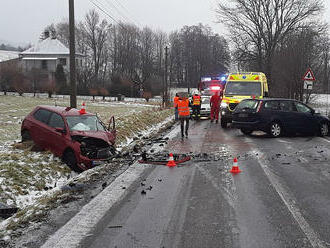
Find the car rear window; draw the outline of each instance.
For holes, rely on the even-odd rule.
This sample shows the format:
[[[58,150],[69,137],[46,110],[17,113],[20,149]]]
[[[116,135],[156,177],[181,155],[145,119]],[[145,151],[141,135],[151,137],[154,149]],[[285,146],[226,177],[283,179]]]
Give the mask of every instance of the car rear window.
[[[44,123],[47,124],[50,116],[51,114],[51,112],[47,110],[43,109],[41,109],[37,110],[34,114],[34,118],[39,121]]]
[[[241,102],[237,105],[236,109],[250,109],[254,110],[257,109],[259,102],[260,101],[256,100],[250,99],[252,100],[245,100]]]

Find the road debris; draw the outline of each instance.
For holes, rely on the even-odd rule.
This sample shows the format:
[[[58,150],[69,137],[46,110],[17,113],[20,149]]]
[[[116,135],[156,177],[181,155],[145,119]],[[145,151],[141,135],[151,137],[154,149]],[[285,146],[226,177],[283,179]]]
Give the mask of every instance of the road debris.
[[[2,203],[0,203],[0,217],[5,219],[8,218],[14,214],[18,211],[18,207],[8,206]]]

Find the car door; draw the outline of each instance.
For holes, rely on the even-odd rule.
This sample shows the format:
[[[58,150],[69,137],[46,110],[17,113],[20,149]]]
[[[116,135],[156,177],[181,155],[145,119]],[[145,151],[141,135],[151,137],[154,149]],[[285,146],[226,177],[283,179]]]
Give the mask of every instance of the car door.
[[[32,138],[34,142],[42,148],[45,149],[46,147],[47,133],[46,135],[47,124],[49,120],[51,113],[51,112],[45,109],[39,108],[33,115],[34,120],[32,125],[30,129],[30,133]]]
[[[283,100],[279,101],[279,107],[281,112],[281,116],[283,120],[283,122],[285,126],[286,131],[292,132],[296,131],[297,124],[297,120],[295,117],[296,108],[295,107],[293,101],[287,100]]]
[[[67,130],[66,129],[64,121],[61,115],[60,115],[56,113],[52,113],[49,120],[47,128],[45,131],[47,135],[47,140],[46,144],[47,148],[55,154],[55,155],[60,156],[62,155],[63,151],[66,147]]]
[[[296,109],[294,116],[295,116],[295,122],[297,126],[297,131],[301,133],[312,133],[316,132],[318,126],[317,125],[317,120],[315,119],[314,112],[311,108],[304,104],[300,102],[294,101],[294,105]]]
[[[265,124],[267,127],[272,121],[276,120],[280,120],[282,123],[282,119],[280,115],[279,102],[280,101],[272,100],[268,100],[264,102],[262,114],[262,120]]]

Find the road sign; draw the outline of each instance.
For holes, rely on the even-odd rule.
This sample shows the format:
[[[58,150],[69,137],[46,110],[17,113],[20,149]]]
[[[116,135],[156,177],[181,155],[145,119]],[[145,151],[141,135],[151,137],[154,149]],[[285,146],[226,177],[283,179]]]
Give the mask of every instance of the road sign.
[[[314,81],[316,80],[313,73],[311,69],[309,68],[305,74],[303,78],[304,81]]]
[[[313,82],[311,81],[309,81],[305,80],[304,83],[304,89],[307,90],[312,90],[313,86]]]

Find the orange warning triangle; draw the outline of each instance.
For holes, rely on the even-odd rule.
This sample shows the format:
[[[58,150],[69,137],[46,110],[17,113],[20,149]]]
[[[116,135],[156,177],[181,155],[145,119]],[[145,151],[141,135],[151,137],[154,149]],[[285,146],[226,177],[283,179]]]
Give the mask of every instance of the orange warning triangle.
[[[304,81],[315,81],[315,78],[313,73],[311,69],[309,68],[305,74],[303,78]]]

